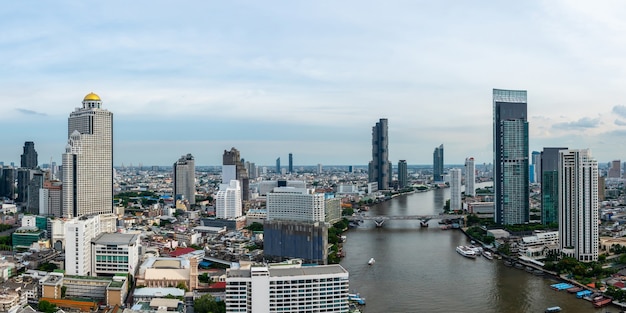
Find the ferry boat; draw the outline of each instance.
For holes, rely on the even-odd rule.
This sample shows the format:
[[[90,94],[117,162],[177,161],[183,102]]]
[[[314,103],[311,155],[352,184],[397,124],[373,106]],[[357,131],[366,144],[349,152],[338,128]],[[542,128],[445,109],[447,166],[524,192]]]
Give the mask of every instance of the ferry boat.
[[[489,260],[493,260],[493,258],[494,258],[492,253],[488,251],[484,250],[483,249],[482,256],[483,256],[487,259]]]
[[[476,258],[476,252],[465,246],[457,246],[456,251],[463,256],[466,257],[474,259]]]
[[[368,265],[373,265],[375,262],[375,260],[376,259],[372,258],[368,261]]]
[[[355,293],[357,294],[348,294],[348,300],[356,303],[360,305],[364,305],[366,304],[365,299],[366,298],[362,298],[359,293]]]
[[[600,308],[605,306],[611,303],[613,299],[609,298],[602,297],[602,298],[598,300],[594,300],[593,302],[593,306],[596,308]]]

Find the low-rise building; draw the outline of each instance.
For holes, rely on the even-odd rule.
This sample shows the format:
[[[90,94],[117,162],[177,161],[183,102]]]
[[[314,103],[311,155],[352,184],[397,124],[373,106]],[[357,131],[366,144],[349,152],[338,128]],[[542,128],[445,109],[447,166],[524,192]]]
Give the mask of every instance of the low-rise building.
[[[559,255],[559,238],[558,231],[551,232],[537,232],[535,235],[522,237],[519,243],[518,248],[518,255],[533,259],[542,259],[546,257],[551,253],[555,255]]]

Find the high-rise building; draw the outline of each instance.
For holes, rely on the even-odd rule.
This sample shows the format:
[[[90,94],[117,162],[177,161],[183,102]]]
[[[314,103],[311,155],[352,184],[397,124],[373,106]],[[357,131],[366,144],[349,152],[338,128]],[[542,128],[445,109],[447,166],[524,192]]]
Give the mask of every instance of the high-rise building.
[[[281,169],[280,158],[279,156],[276,160],[276,165],[275,170],[277,174],[281,174]]]
[[[443,182],[444,180],[444,147],[442,143],[441,145],[435,148],[433,154],[433,181],[436,182]]]
[[[532,169],[530,172],[530,182],[533,183],[541,183],[541,153],[537,151],[533,151],[531,155],[531,159]]]
[[[522,224],[529,221],[529,159],[528,136],[527,107],[527,92],[522,90],[509,90],[493,89],[493,98],[494,122],[493,128],[494,186],[494,204],[495,208],[494,221],[499,224]]]
[[[408,173],[407,164],[406,160],[399,160],[398,165],[398,181],[399,187],[400,189],[404,188],[408,186]]]
[[[389,138],[388,137],[388,119],[382,118],[372,128],[372,160],[369,164],[369,182],[377,182],[378,186],[378,190],[388,190],[391,180],[391,165],[388,159],[389,154],[388,147]]]
[[[613,161],[609,163],[608,178],[620,178],[621,176],[621,160],[613,160]]]
[[[263,244],[264,254],[264,258],[271,261],[282,261],[294,258],[302,258],[306,263],[315,264],[326,264],[328,256],[328,224],[323,222],[290,221],[280,220],[265,220],[263,225],[264,237]]]
[[[226,279],[226,292],[225,296],[226,312],[243,312],[247,313],[266,312],[282,312],[289,313],[312,312],[348,312],[349,273],[341,265],[311,266],[301,266],[301,262],[297,263],[293,260],[276,266],[261,264],[227,270]]]
[[[21,156],[21,168],[32,169],[34,169],[38,167],[37,153],[34,147],[34,142],[30,141],[26,141],[23,148],[23,153]]]
[[[296,221],[319,222],[325,222],[324,193],[315,193],[313,189],[286,187],[277,187],[271,192],[266,195],[267,203],[267,220],[287,220]]]
[[[599,215],[598,186],[598,165],[596,160],[592,158],[590,150],[586,149],[578,150],[560,150],[559,155],[559,227],[560,249],[565,255],[573,257],[582,262],[598,261],[599,239]]]
[[[240,182],[238,180],[232,179],[229,184],[220,184],[220,188],[216,195],[216,217],[223,219],[233,219],[242,216],[242,202]]]
[[[188,200],[189,204],[195,204],[195,162],[193,157],[191,154],[187,154],[180,157],[178,161],[174,163],[173,167],[174,173],[173,172],[174,180],[174,193],[176,200],[181,199]]]
[[[317,165],[317,172],[318,174],[322,174],[323,172],[323,165],[319,163]]]
[[[559,202],[558,189],[559,151],[568,149],[564,147],[546,147],[541,153],[541,167],[540,171],[541,181],[541,195],[542,199],[541,204],[541,220],[542,224],[558,223]]]
[[[44,185],[39,191],[39,215],[46,216],[62,217],[62,183],[58,181],[44,181]]]
[[[85,215],[78,218],[65,222],[64,226],[65,236],[65,271],[66,275],[92,276],[92,272],[91,241],[101,233],[100,215],[93,215],[89,216]]]
[[[469,157],[465,159],[465,195],[474,197],[476,194],[475,186],[476,178],[476,174],[474,158],[473,157]]]
[[[462,204],[462,197],[461,188],[462,184],[461,183],[462,173],[461,169],[454,168],[449,170],[450,176],[450,196],[451,194],[450,203],[450,210],[454,211],[463,209]]]
[[[17,173],[15,168],[11,166],[2,166],[0,174],[0,198],[6,198],[10,200],[14,200],[16,193],[16,187],[15,182]]]
[[[97,214],[112,213],[113,209],[113,114],[107,110],[101,108],[102,102],[98,95],[91,93],[84,97],[81,108],[77,108],[70,115],[68,119],[68,141],[63,158],[62,172],[63,186],[63,217],[76,217],[88,214]]]
[[[246,165],[250,162],[244,162],[240,155],[240,153],[234,146],[230,151],[224,150],[223,156],[222,175],[222,183],[229,185],[231,180],[238,180],[240,184],[241,196],[241,201],[249,201],[250,191],[249,183],[251,170],[250,171]],[[250,168],[255,169],[254,163],[251,163]]]
[[[293,154],[291,153],[289,153],[289,158],[288,162],[289,160],[288,169],[289,173],[293,173],[294,172],[293,169]]]

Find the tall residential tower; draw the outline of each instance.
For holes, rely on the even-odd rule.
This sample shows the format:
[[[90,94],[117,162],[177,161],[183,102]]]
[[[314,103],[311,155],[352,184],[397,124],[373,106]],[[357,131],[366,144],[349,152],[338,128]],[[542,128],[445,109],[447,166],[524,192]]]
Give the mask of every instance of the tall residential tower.
[[[182,156],[177,162],[173,164],[174,191],[175,199],[183,199],[188,200],[189,204],[195,204],[195,162],[193,157],[190,153]]]
[[[475,164],[474,159],[473,157],[469,157],[465,159],[465,195],[474,197],[476,195],[475,186],[476,177],[475,172]]]
[[[558,187],[559,203],[559,229],[560,249],[565,255],[576,258],[578,261],[589,262],[598,260],[599,232],[598,169],[597,161],[591,157],[591,152],[587,149],[580,150],[560,150],[559,155]]]
[[[545,147],[541,153],[540,167],[541,185],[541,220],[542,224],[558,223],[558,212],[559,208],[558,193],[558,181],[559,159],[559,151],[563,150],[567,150],[567,148],[557,147]]]
[[[389,138],[388,137],[388,120],[383,117],[372,129],[372,160],[369,164],[369,182],[378,182],[378,190],[388,190],[391,179],[391,165],[388,159],[389,154],[388,147]]]
[[[493,128],[494,188],[495,222],[499,224],[521,224],[529,221],[529,159],[527,109],[527,92],[523,90],[509,90],[493,89],[493,98],[494,121]]]
[[[68,142],[62,157],[63,163],[63,190],[63,217],[77,217],[88,214],[99,214],[112,213],[113,209],[113,114],[107,110],[101,108],[102,102],[98,95],[91,93],[84,97],[81,108],[77,108],[70,115],[68,119]]]
[[[444,180],[443,176],[444,172],[444,147],[442,143],[441,145],[435,148],[433,154],[433,181],[438,182],[443,182]]]

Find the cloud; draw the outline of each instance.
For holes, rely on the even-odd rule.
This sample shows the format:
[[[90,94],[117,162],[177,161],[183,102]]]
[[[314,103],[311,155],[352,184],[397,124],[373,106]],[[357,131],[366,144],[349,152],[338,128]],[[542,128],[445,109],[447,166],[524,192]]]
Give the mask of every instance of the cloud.
[[[623,120],[616,119],[614,123],[615,125],[622,126],[626,126],[626,121],[621,121]]]
[[[47,114],[39,112],[38,112],[31,110],[19,108],[16,109],[16,110],[21,113],[27,115],[28,115],[47,116]]]
[[[612,108],[612,112],[620,116],[621,117],[625,117],[626,119],[626,106],[621,105],[617,105]]]
[[[585,129],[594,128],[600,125],[600,119],[598,118],[594,118],[584,117],[576,121],[559,123],[553,125],[553,128],[564,129]]]

